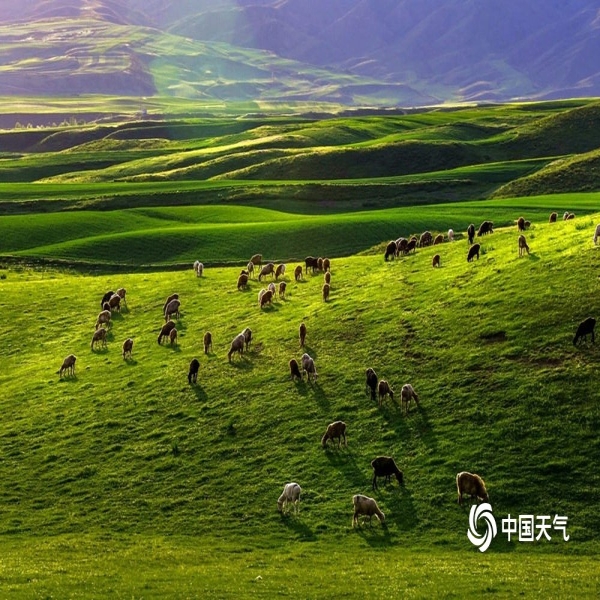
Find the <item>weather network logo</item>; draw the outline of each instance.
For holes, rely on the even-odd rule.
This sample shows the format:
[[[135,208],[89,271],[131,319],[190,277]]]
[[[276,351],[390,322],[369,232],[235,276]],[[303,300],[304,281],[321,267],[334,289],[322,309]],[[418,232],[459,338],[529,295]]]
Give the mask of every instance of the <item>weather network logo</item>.
[[[493,539],[497,534],[497,527],[496,522],[492,513],[492,508],[489,502],[471,506],[469,521],[469,528],[467,535],[469,539],[481,552],[485,552],[489,547]],[[479,520],[485,521],[485,532],[480,534],[477,527]]]

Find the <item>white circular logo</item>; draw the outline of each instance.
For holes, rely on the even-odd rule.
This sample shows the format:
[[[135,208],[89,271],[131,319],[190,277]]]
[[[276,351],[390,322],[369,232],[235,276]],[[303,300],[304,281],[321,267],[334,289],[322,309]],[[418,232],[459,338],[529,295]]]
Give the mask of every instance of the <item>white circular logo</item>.
[[[472,544],[478,547],[481,552],[485,552],[489,547],[492,540],[497,534],[497,526],[492,513],[492,508],[489,502],[471,506],[469,521],[469,529],[467,535]],[[480,519],[484,519],[487,524],[485,533],[481,536],[477,529],[477,524]]]

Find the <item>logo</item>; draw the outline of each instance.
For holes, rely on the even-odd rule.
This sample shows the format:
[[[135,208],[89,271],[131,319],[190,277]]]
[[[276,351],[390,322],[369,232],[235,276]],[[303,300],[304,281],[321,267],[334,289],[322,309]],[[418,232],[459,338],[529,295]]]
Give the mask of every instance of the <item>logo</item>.
[[[485,552],[489,547],[493,539],[497,534],[497,527],[496,522],[492,513],[492,508],[489,502],[471,506],[469,521],[469,529],[467,535],[472,544],[478,547],[481,552]],[[484,534],[480,535],[477,528],[477,525],[480,518],[486,522],[486,529]]]

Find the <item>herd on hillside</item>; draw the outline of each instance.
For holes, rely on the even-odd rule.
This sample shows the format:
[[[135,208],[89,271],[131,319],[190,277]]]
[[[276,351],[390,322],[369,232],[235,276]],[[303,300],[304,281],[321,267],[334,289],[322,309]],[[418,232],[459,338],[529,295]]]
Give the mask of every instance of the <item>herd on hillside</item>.
[[[270,275],[273,281],[258,293],[258,306],[261,310],[278,296],[285,299],[286,282],[278,279],[285,276],[286,264],[262,263],[262,255],[256,253],[237,277],[237,290],[245,289],[250,279],[256,274],[258,281]],[[102,309],[97,318],[91,342],[92,351],[99,345],[106,349],[108,329],[112,326],[112,313],[127,306],[125,287],[104,293],[100,303]],[[427,230],[420,237],[400,238],[387,244],[384,256],[385,261],[414,252],[418,248],[444,243],[444,235],[434,236]],[[161,327],[157,340],[160,345],[165,339],[172,345],[177,345],[177,322],[180,318],[181,300],[175,293],[166,298],[163,308],[164,323]],[[458,502],[461,506],[464,494],[475,500],[489,501],[484,480],[477,473],[461,472],[456,475]],[[295,281],[299,281],[312,270],[313,275],[318,271],[324,273],[324,282],[321,290],[323,301],[328,302],[331,286],[331,263],[329,259],[309,256],[305,260],[304,268],[299,264],[294,271]],[[391,456],[378,456],[370,463],[373,470],[372,489],[377,490],[377,477],[383,477],[388,484],[394,475],[400,486],[404,484],[403,474]],[[374,515],[383,525],[386,517],[373,498],[358,493],[352,497],[354,509],[352,526],[359,524],[359,516],[368,517],[370,523]],[[381,407],[387,395],[394,401],[394,391],[385,379],[380,379],[371,367],[366,370],[365,393]],[[290,379],[303,381],[305,374],[308,382],[316,382],[318,376],[314,359],[305,351],[299,362],[293,357],[289,362]],[[297,482],[286,483],[277,503],[278,510],[284,514],[292,509],[296,514],[302,490]],[[466,232],[469,245],[467,262],[479,257],[480,243],[474,243],[474,238],[493,233],[493,221],[483,221],[476,233],[474,224],[470,224]],[[340,446],[346,445],[346,422],[336,421],[328,425],[320,442],[325,449],[329,441]],[[252,330],[247,327],[232,340],[227,356],[230,363],[236,353],[240,355],[248,351],[252,340]],[[589,317],[579,324],[573,340],[574,346],[589,335],[593,344],[596,319]],[[402,411],[408,416],[411,400],[419,407],[419,397],[410,383],[403,385],[400,394]],[[517,220],[519,257],[530,250],[523,232],[530,228],[530,223],[521,217]],[[70,354],[64,360],[59,372],[59,377],[75,375],[76,355]],[[196,357],[189,363],[188,384],[196,384],[201,362]],[[134,340],[128,337],[122,344],[122,354],[124,361],[132,358]],[[207,330],[203,338],[205,355],[212,351],[212,334]],[[306,325],[301,323],[299,329],[299,346],[304,349],[307,333]],[[203,277],[204,265],[197,260],[192,267],[197,277]],[[432,261],[433,267],[440,267],[441,257],[436,253]],[[600,223],[594,233],[594,245],[600,238]],[[575,218],[574,213],[564,212],[563,221]],[[550,224],[557,222],[557,212],[552,212],[549,219]],[[454,231],[450,229],[447,236],[449,243],[455,240]]]

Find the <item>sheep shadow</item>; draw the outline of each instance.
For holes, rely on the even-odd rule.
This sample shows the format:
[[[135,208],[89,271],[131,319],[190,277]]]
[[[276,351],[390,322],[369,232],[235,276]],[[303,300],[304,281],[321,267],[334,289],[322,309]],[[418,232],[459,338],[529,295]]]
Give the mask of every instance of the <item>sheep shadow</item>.
[[[411,419],[411,415],[417,415],[417,419],[412,422],[416,425],[420,437],[426,445],[433,450],[437,450],[437,437],[434,432],[434,429],[429,418],[427,409],[419,405],[415,411],[407,416],[407,419]]]
[[[381,547],[386,547],[392,545],[393,541],[387,525],[386,523],[380,524],[375,516],[375,525],[371,520],[371,524],[360,524],[365,519],[359,517],[359,523],[357,526],[353,526],[353,530],[367,543],[374,548]]]
[[[136,366],[138,363],[138,361],[132,357],[127,357],[129,358],[124,358],[124,363],[128,366]]]
[[[305,344],[304,347],[301,347],[300,350],[307,354],[316,361],[318,357],[318,353],[310,346]]]
[[[389,521],[394,523],[402,531],[413,530],[419,526],[419,520],[415,506],[412,492],[406,486],[406,480],[405,484],[395,489],[392,488],[386,496],[380,503],[378,499],[378,504],[383,504],[388,511],[385,515],[389,515]]]
[[[286,526],[291,531],[295,533],[300,539],[308,541],[315,541],[317,538],[313,531],[303,521],[299,520],[298,515],[286,514],[281,513],[280,517],[282,524]]]
[[[347,479],[352,482],[362,479],[364,475],[358,465],[353,453],[347,448],[348,447],[339,449],[336,447],[327,446],[323,451],[330,464]]]
[[[180,343],[173,345],[172,344],[168,344],[166,347],[172,351],[177,353],[181,352],[181,348],[179,344]]]
[[[205,403],[209,399],[204,389],[201,384],[197,383],[195,384],[188,384],[188,387],[192,390],[198,401]]]
[[[62,377],[59,377],[59,383],[73,383],[78,381],[78,378],[76,374],[72,374],[74,375],[66,375]]]
[[[250,370],[254,368],[254,364],[250,361],[244,357],[239,359],[241,360],[228,362],[230,366],[236,369],[243,370]]]
[[[94,354],[102,355],[108,353],[108,348],[109,347],[105,346],[99,348],[96,346],[90,350]]]
[[[275,304],[271,303],[267,305],[262,307],[261,306],[259,310],[268,314],[268,313],[275,312],[279,311],[279,307]]]
[[[318,382],[314,382],[307,383],[308,389],[312,390],[314,398],[321,409],[330,409],[330,403],[323,389]]]

